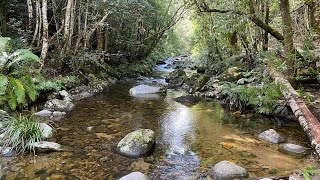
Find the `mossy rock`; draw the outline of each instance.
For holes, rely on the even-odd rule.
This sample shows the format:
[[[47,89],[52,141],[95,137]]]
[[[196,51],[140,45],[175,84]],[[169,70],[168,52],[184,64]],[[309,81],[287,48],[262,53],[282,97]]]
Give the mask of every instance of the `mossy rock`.
[[[233,82],[234,82],[242,78],[243,78],[243,74],[241,68],[237,67],[232,67],[230,68],[229,68],[222,73],[218,76],[218,80],[222,81]]]
[[[11,53],[12,51],[12,45],[11,38],[7,37],[0,37],[0,53],[4,52]]]

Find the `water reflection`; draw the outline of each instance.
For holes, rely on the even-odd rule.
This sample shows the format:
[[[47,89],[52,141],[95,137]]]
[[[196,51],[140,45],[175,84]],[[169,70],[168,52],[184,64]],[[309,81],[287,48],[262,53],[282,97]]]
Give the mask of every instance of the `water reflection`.
[[[195,134],[195,119],[191,111],[191,108],[182,105],[177,103],[175,103],[175,110],[171,111],[164,115],[161,121],[162,131],[162,142],[163,142],[167,144],[169,153],[173,152],[175,153],[182,154],[186,154],[190,149],[191,144],[194,142]]]

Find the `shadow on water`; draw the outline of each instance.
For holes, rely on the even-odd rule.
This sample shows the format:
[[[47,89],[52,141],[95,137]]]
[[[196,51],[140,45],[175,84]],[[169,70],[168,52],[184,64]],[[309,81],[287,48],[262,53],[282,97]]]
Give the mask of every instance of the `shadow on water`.
[[[292,171],[313,164],[314,160],[311,156],[304,159],[296,159],[278,152],[277,145],[269,145],[256,139],[257,134],[269,128],[273,128],[285,135],[289,142],[308,145],[306,137],[300,127],[295,122],[285,122],[281,126],[270,119],[255,115],[248,115],[238,118],[234,117],[231,113],[221,107],[219,103],[202,101],[192,106],[186,106],[171,99],[185,94],[184,92],[174,91],[168,91],[166,95],[153,96],[148,98],[134,98],[129,95],[129,89],[138,82],[126,81],[115,85],[109,90],[97,96],[77,102],[75,110],[59,121],[55,123],[56,131],[55,136],[51,140],[73,148],[72,152],[59,152],[47,154],[40,154],[35,157],[24,155],[3,159],[3,169],[7,174],[6,179],[116,179],[133,171],[140,171],[149,175],[150,179],[199,179],[202,173],[209,167],[222,160],[228,160],[236,163],[246,168],[253,178],[257,177],[277,175],[287,175]],[[116,145],[126,134],[140,128],[148,128],[156,131],[156,145],[154,153],[150,156],[138,159],[123,157],[114,151]],[[145,79],[137,83],[147,81],[164,81],[155,79]]]

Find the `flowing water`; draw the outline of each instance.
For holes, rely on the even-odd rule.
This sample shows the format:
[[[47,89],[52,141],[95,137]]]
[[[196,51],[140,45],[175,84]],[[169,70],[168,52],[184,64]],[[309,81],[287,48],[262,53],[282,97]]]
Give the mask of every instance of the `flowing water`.
[[[107,91],[97,96],[76,102],[76,108],[64,118],[55,122],[56,131],[54,136],[51,140],[69,147],[70,151],[64,152],[56,152],[39,154],[35,157],[28,155],[23,155],[2,159],[2,167],[6,179],[116,179],[133,171],[140,171],[147,174],[150,179],[205,179],[209,168],[219,161],[226,160],[237,163],[249,171],[251,178],[266,177],[277,175],[288,175],[294,170],[301,169],[311,165],[317,166],[314,159],[311,155],[302,159],[296,159],[278,152],[277,145],[270,145],[261,141],[256,138],[259,133],[272,127],[287,137],[286,141],[308,146],[308,141],[298,123],[294,122],[263,117],[252,114],[247,114],[237,118],[231,112],[224,108],[217,102],[210,102],[202,101],[194,105],[186,105],[173,101],[172,98],[178,97],[186,93],[178,91],[168,91],[166,95],[158,95],[139,98],[131,97],[128,92],[132,86],[141,83],[157,81],[164,84],[164,80],[146,78],[141,81],[122,81],[113,86]],[[118,154],[115,149],[116,145],[126,134],[140,128],[148,128],[154,130],[156,134],[156,144],[154,152],[151,156],[137,159],[124,157]]]

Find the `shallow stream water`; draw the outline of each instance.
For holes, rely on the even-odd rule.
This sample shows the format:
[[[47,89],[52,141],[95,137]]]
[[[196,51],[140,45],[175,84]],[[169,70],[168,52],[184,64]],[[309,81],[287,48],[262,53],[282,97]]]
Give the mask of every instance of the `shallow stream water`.
[[[209,168],[219,161],[226,160],[236,163],[249,171],[251,178],[266,177],[286,175],[297,169],[302,169],[310,165],[317,166],[311,154],[303,159],[296,159],[278,152],[278,146],[265,143],[256,138],[259,133],[270,128],[274,128],[287,138],[287,142],[295,143],[306,146],[309,144],[307,138],[297,122],[274,119],[252,114],[246,114],[240,117],[235,117],[232,112],[224,108],[217,102],[210,102],[202,101],[194,105],[186,105],[173,101],[172,98],[182,96],[184,92],[169,90],[166,95],[158,95],[141,98],[134,98],[129,95],[129,90],[132,86],[146,82],[152,82],[156,79],[145,78],[141,81],[122,81],[114,85],[107,91],[94,97],[76,102],[76,108],[64,118],[53,123],[56,129],[55,135],[51,140],[70,148],[69,152],[54,152],[47,154],[39,154],[35,157],[28,155],[23,155],[2,159],[2,169],[6,175],[6,179],[116,179],[133,171],[140,171],[147,174],[150,179],[206,179]],[[115,149],[116,145],[126,134],[140,128],[148,128],[154,130],[156,134],[156,144],[154,152],[151,156],[137,159],[124,157],[118,154]],[[157,82],[165,82],[159,78]]]

